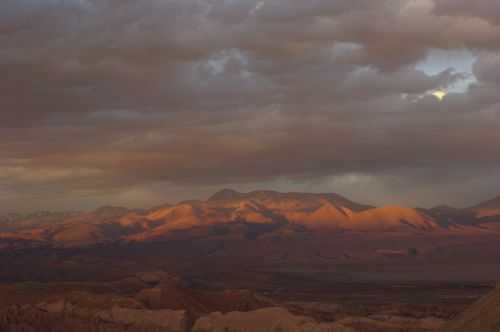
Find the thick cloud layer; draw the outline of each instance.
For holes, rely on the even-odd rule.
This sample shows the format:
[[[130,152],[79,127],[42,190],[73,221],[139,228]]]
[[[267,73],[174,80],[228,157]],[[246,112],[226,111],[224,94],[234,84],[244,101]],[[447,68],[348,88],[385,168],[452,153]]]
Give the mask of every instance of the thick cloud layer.
[[[105,0],[5,0],[0,3],[0,127],[0,210],[65,209],[89,208],[99,204],[153,205],[162,201],[204,196],[220,187],[231,186],[241,189],[268,188],[282,190],[335,191],[373,203],[395,201],[411,205],[464,204],[499,194],[493,184],[500,184],[500,176],[493,171],[500,166],[500,13],[490,1],[421,0],[313,0],[147,0],[143,1]],[[473,69],[440,65],[437,75],[424,68],[438,66],[429,55],[436,49],[452,54],[465,49],[470,51]],[[438,89],[451,91],[441,103],[430,94]],[[473,82],[464,91],[456,92],[455,86]]]

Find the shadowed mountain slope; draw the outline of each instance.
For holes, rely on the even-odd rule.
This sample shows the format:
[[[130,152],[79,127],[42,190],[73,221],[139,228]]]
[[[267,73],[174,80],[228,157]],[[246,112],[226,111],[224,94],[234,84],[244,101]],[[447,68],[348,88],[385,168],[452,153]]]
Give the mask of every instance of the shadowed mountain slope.
[[[129,210],[125,208],[105,207],[86,213],[42,213],[23,216],[11,215],[7,218],[0,220],[0,247],[8,249],[32,247],[42,244],[59,247],[73,247],[122,242],[142,242],[162,239],[178,232],[191,232],[195,234],[215,232],[222,236],[237,238],[251,231],[255,238],[265,235],[273,234],[277,236],[295,236],[299,232],[329,231],[368,232],[379,233],[390,232],[419,233],[496,233],[500,232],[500,210],[495,210],[496,199],[479,205],[474,209],[456,209],[449,207],[438,207],[427,210],[396,206],[374,207],[354,202],[337,194],[280,193],[273,191],[257,191],[246,193],[225,189],[215,194],[206,201],[187,201],[172,205],[167,204],[147,210]]]
[[[493,216],[500,215],[500,196],[499,196],[495,198],[479,204],[469,209],[470,210],[476,213],[478,217],[488,217]]]

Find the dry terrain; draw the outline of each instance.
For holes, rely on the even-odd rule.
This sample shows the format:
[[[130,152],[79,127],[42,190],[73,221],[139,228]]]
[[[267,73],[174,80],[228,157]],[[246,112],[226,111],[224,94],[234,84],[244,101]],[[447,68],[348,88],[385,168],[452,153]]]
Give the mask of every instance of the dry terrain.
[[[354,202],[337,194],[307,194],[260,191],[246,194],[224,189],[206,201],[190,201],[143,210],[107,207],[91,212],[44,212],[24,215],[11,214],[0,219],[0,331],[258,331],[437,331],[493,288],[500,275],[500,198],[464,210],[441,206],[431,209],[410,208],[397,206],[375,207]],[[462,324],[474,324],[475,314],[468,313]],[[447,327],[449,331],[465,331],[455,324]],[[498,307],[495,301],[487,298],[486,302]]]

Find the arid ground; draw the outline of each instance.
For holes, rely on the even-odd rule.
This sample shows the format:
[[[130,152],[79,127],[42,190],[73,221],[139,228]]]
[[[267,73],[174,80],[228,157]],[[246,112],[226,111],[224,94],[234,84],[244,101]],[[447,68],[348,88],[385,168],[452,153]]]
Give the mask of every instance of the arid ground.
[[[144,312],[181,311],[188,330],[214,312],[228,313],[236,311],[259,315],[258,309],[283,308],[275,315],[305,316],[317,322],[360,331],[431,331],[439,329],[492,289],[500,278],[500,266],[497,258],[500,254],[500,214],[495,200],[462,210],[443,207],[427,210],[393,206],[380,208],[356,203],[336,194],[285,194],[274,192],[255,192],[247,194],[224,190],[206,201],[191,201],[144,210],[105,207],[90,213],[41,213],[29,215],[10,215],[1,222],[0,277],[2,281],[0,302],[7,323],[11,316],[30,317],[19,320],[45,320],[44,326],[106,322],[114,326],[154,326],[153,321],[141,320],[129,322],[103,318],[111,310],[119,308]],[[59,322],[58,314],[70,321]],[[223,317],[209,318],[223,322]]]

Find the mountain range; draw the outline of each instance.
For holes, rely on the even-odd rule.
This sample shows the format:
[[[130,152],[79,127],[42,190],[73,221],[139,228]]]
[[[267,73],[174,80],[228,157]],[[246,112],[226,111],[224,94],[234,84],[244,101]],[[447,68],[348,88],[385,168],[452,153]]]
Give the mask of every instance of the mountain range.
[[[91,212],[80,213],[74,212],[45,212],[23,215],[12,214],[0,219],[0,247],[8,248],[49,245],[55,247],[71,247],[86,246],[105,243],[129,243],[155,241],[166,239],[174,234],[189,232],[196,234],[207,232],[229,237],[280,238],[297,236],[304,233],[325,232],[381,233],[454,234],[468,235],[487,234],[500,234],[500,197],[472,207],[463,209],[441,206],[429,209],[390,206],[376,207],[355,202],[337,194],[281,193],[273,191],[257,191],[245,193],[224,189],[205,201],[187,201],[172,205],[167,204],[147,210],[134,210],[118,207],[103,207]]]

